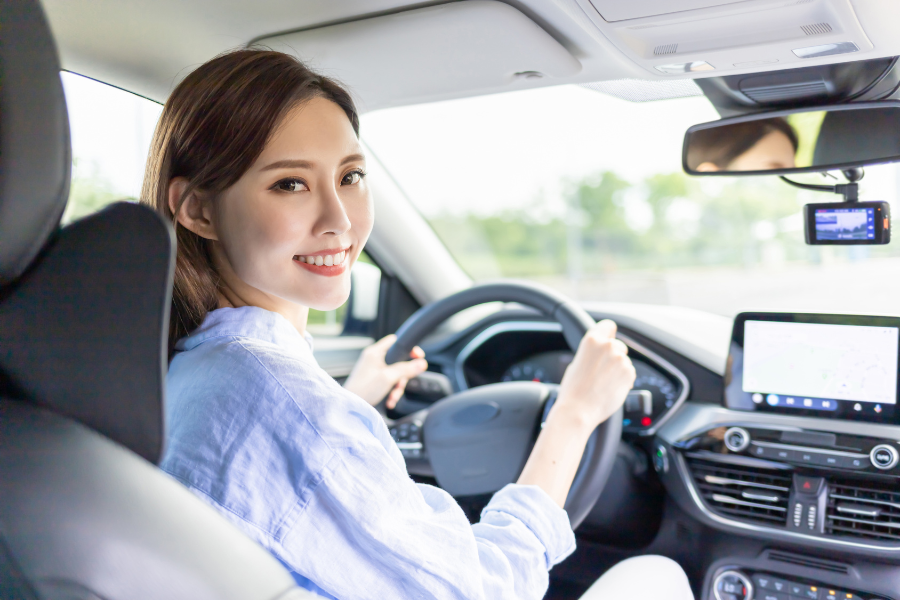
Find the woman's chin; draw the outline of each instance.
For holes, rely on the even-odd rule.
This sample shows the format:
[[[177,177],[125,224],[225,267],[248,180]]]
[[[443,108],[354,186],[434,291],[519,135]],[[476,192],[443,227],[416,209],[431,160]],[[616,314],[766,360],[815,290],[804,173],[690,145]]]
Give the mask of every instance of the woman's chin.
[[[312,309],[324,312],[334,311],[346,303],[349,297],[349,289],[345,293],[323,296],[318,296],[314,298],[305,297],[296,301],[297,303]]]

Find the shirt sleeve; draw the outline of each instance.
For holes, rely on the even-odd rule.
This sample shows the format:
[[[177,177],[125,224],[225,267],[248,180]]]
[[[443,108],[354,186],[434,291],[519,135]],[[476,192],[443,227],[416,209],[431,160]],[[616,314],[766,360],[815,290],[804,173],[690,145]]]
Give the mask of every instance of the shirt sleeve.
[[[383,448],[371,447],[367,451],[342,454],[329,473],[324,476],[303,513],[282,542],[283,560],[337,598],[359,598],[362,589],[368,598],[429,598],[470,600],[537,599],[544,597],[549,583],[548,569],[574,551],[575,539],[566,514],[537,486],[508,485],[497,493],[484,510],[479,523],[472,526],[454,499],[440,488],[416,484],[393,462]]]

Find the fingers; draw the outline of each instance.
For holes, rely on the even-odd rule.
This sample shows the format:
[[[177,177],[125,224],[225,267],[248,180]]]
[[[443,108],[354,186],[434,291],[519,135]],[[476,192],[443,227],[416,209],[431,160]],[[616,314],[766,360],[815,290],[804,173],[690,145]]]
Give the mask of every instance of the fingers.
[[[587,334],[602,340],[606,340],[614,338],[617,331],[617,326],[615,322],[609,319],[604,319],[593,325]]]
[[[380,354],[386,354],[389,348],[393,345],[396,340],[396,335],[392,334],[389,334],[368,347],[374,350],[378,350]]]
[[[424,358],[425,356],[425,352],[419,346],[415,346],[411,351],[410,353],[410,357],[414,359],[420,358]]]
[[[427,369],[428,365],[427,361],[423,358],[417,358],[412,360],[395,363],[388,367],[388,372],[391,379],[396,381],[412,379]]]
[[[385,403],[387,409],[394,409],[405,391],[406,384],[408,383],[408,379],[401,379],[395,386],[390,393]]]

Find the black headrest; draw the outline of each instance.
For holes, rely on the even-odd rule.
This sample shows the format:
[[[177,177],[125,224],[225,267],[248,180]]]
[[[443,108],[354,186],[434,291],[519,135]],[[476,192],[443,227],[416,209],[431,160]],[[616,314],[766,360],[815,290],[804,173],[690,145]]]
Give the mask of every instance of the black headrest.
[[[869,108],[862,110],[829,111],[824,118],[816,143],[813,165],[832,165],[853,163],[863,159],[874,160],[900,156],[900,109],[893,106],[881,108]]]
[[[174,261],[174,236],[171,226],[152,210],[137,204],[119,203],[60,230],[33,265],[18,281],[0,290],[0,395],[40,405],[87,425],[154,463],[159,461],[164,443],[163,404],[168,322]]]
[[[39,2],[32,0],[3,0],[0,4],[0,23],[2,27],[2,41],[0,45],[0,168],[0,285],[13,280],[22,274],[41,249],[59,222],[68,194],[71,161],[68,124],[65,100],[59,75],[59,64],[52,36]]]

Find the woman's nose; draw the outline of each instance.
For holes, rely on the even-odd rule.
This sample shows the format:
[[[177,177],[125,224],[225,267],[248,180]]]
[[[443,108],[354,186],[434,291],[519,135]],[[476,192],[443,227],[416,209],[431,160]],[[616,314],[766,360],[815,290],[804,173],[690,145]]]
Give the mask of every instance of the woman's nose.
[[[351,226],[351,222],[344,206],[338,194],[338,190],[333,186],[326,186],[322,189],[321,206],[320,215],[313,232],[316,235],[324,235],[329,234],[340,235],[349,230]]]

